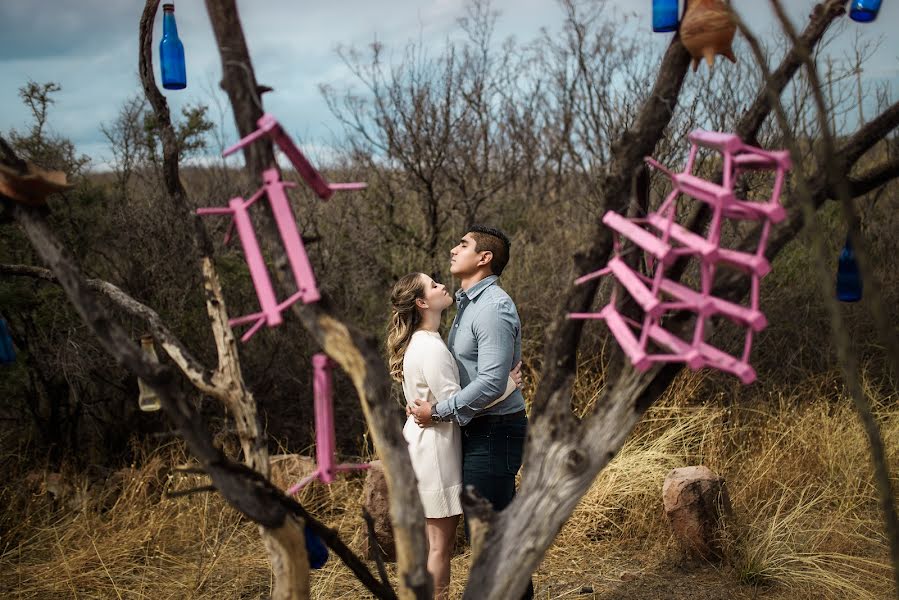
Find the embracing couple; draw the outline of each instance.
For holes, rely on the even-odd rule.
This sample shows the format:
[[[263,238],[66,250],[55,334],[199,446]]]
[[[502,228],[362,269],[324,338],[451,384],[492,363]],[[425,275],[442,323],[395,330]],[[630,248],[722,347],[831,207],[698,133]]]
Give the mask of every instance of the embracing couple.
[[[515,304],[497,282],[510,257],[510,243],[505,234],[494,228],[474,225],[451,251],[450,273],[461,281],[456,295],[457,311],[445,344],[439,332],[443,312],[455,301],[444,285],[421,273],[407,274],[394,285],[391,297],[392,308],[387,340],[388,361],[392,378],[402,382],[408,416],[404,428],[425,514],[429,547],[428,570],[434,578],[436,598],[447,598],[450,575],[450,560],[461,510],[460,494],[465,486],[471,485],[499,511],[509,504],[515,495],[515,477],[521,465],[527,425],[524,400],[520,391],[521,325]],[[534,595],[530,585],[525,598]]]

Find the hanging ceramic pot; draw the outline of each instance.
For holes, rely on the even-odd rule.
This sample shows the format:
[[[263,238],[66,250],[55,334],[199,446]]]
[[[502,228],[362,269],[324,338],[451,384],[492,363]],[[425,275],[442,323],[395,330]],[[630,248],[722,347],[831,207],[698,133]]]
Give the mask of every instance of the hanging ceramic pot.
[[[680,27],[680,33],[681,41],[693,58],[692,67],[695,72],[701,59],[705,59],[711,69],[713,67],[715,54],[719,54],[736,63],[736,58],[731,47],[736,30],[736,25],[733,20],[729,9],[723,0],[688,0],[687,9]]]

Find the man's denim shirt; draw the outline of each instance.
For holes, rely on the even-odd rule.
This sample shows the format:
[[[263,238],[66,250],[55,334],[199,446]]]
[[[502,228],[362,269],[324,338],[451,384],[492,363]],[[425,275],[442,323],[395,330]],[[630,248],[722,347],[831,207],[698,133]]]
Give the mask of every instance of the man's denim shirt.
[[[437,412],[443,419],[451,415],[462,427],[481,414],[511,414],[524,409],[524,397],[518,389],[504,400],[488,409],[483,408],[504,394],[512,367],[519,362],[521,355],[521,326],[516,307],[507,293],[496,284],[497,276],[491,275],[472,286],[467,291],[457,290],[456,295],[457,310],[448,339],[448,346],[459,367],[461,390],[446,400],[437,404]]]

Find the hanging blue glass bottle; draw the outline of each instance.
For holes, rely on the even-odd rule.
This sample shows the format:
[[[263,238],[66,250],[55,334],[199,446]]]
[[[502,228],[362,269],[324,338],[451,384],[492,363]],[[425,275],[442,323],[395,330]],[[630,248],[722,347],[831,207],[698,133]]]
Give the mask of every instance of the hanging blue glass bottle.
[[[184,51],[183,45],[178,36],[174,12],[174,4],[163,4],[163,35],[159,45],[161,71],[163,88],[173,90],[184,89],[186,85],[186,73]]]
[[[16,357],[10,333],[6,321],[0,317],[0,364],[9,364],[14,362]]]
[[[874,21],[878,14],[882,0],[852,0],[850,10],[850,18],[858,22],[866,23]]]
[[[314,569],[320,569],[326,564],[329,555],[327,547],[321,538],[312,531],[307,524],[304,529],[305,535],[305,543],[310,567]]]
[[[652,4],[653,20],[653,32],[671,32],[676,30],[679,22],[678,11],[678,0],[653,0]]]
[[[836,285],[837,299],[843,302],[856,302],[862,299],[862,281],[860,272],[851,243],[848,234],[845,245],[839,256]]]

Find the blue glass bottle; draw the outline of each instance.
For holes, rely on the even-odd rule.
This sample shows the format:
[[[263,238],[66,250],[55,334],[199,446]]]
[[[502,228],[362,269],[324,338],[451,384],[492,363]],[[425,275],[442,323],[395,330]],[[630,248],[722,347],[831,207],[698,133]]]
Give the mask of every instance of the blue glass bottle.
[[[312,531],[307,524],[304,529],[305,537],[305,543],[310,567],[314,569],[320,569],[326,564],[329,555],[327,547],[321,538]]]
[[[850,10],[850,18],[858,22],[866,23],[874,21],[878,14],[882,0],[852,0]]]
[[[837,299],[843,302],[856,302],[862,299],[862,281],[860,271],[854,253],[848,234],[845,245],[839,256],[836,285]]]
[[[10,364],[14,362],[16,357],[11,337],[5,320],[0,317],[0,364]]]
[[[653,18],[653,32],[671,32],[676,30],[679,22],[678,11],[678,0],[653,0],[652,4]]]
[[[178,36],[174,13],[174,4],[163,4],[163,36],[160,42],[159,47],[162,82],[165,89],[177,90],[186,88],[186,71],[183,45]]]

